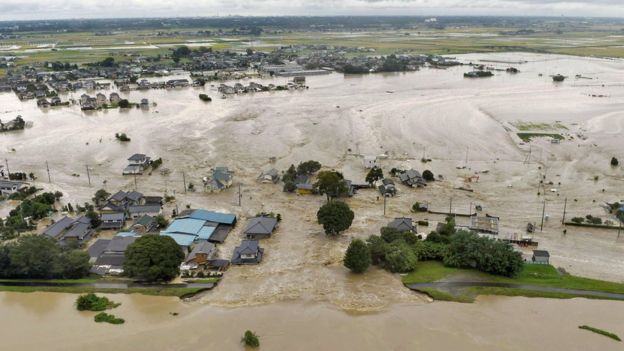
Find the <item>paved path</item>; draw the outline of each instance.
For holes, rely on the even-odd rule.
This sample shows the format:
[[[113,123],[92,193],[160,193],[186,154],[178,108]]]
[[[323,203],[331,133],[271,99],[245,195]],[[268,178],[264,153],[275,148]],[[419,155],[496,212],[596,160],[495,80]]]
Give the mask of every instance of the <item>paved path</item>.
[[[601,291],[595,291],[572,289],[541,286],[532,285],[516,284],[489,282],[434,282],[432,283],[425,283],[407,284],[406,286],[411,289],[417,291],[424,288],[431,288],[447,290],[452,289],[474,287],[490,287],[509,288],[526,290],[540,292],[545,292],[560,293],[572,295],[605,298],[609,299],[624,300],[624,294]]]
[[[67,283],[24,281],[0,281],[0,286],[13,286],[36,287],[90,287],[98,289],[125,289],[158,288],[162,289],[177,288],[187,288],[210,289],[214,288],[215,284],[213,283],[199,283],[177,284],[145,284],[135,283],[113,282],[74,283]]]

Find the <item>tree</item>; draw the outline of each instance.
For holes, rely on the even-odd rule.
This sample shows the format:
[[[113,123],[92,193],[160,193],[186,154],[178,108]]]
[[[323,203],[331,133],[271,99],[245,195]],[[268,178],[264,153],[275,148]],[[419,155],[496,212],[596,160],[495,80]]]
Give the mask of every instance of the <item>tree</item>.
[[[429,181],[434,181],[435,179],[433,173],[429,170],[425,170],[422,175],[424,180]]]
[[[27,278],[34,278],[43,279],[50,278],[58,274],[60,270],[58,266],[59,262],[58,257],[61,250],[54,240],[44,236],[30,235],[21,237],[17,244],[11,247],[9,253],[11,272],[13,276]]]
[[[347,189],[343,179],[342,175],[337,172],[333,171],[324,171],[319,173],[317,180],[314,186],[320,193],[326,195],[328,201],[332,198],[336,198],[343,195],[347,193]]]
[[[322,225],[327,235],[337,235],[350,227],[354,218],[354,214],[347,204],[341,201],[330,201],[321,207],[317,213],[317,217],[318,223]]]
[[[443,261],[445,265],[453,267],[468,268],[474,268],[487,273],[511,277],[516,275],[522,270],[523,264],[523,260],[521,254],[514,251],[512,247],[507,243],[479,236],[469,232],[463,231],[459,231],[452,236]]]
[[[320,163],[316,161],[311,160],[299,164],[297,167],[297,174],[300,175],[310,175],[316,172],[321,169],[321,165]]]
[[[109,198],[111,194],[105,190],[104,189],[100,189],[98,190],[97,190],[93,198],[92,197],[93,202],[97,205],[101,204]]]
[[[111,67],[115,66],[115,61],[113,57],[108,57],[106,58],[100,62],[100,66],[105,67]]]
[[[384,176],[381,168],[375,166],[370,170],[366,176],[365,181],[371,185],[371,186],[378,181],[383,179]]]
[[[387,249],[388,244],[381,237],[376,235],[371,235],[367,240],[367,245],[368,245],[371,258],[371,263],[375,265],[380,265],[383,263]]]
[[[256,348],[260,346],[260,344],[258,336],[253,332],[249,330],[246,330],[241,340],[241,341],[245,346],[253,348]]]
[[[121,108],[129,108],[130,106],[130,104],[128,100],[127,99],[123,99],[119,101],[118,106]]]
[[[160,228],[165,228],[169,225],[169,221],[162,215],[158,215],[154,217],[157,223],[159,229]]]
[[[619,162],[617,158],[613,157],[612,158],[610,164],[611,162],[611,166],[616,167],[619,165]]]
[[[149,281],[166,281],[175,278],[179,273],[179,267],[185,256],[183,252],[176,242],[170,236],[154,235],[147,235],[139,238],[132,244],[127,249],[125,253],[124,272],[130,277],[143,279]]]
[[[350,244],[345,254],[344,261],[344,266],[350,270],[355,273],[362,273],[367,270],[371,263],[371,255],[370,251],[368,247],[365,242],[359,239],[354,239]]]
[[[89,262],[90,258],[89,254],[87,252],[78,250],[70,250],[63,252],[60,256],[60,269],[64,278],[69,279],[78,279],[87,276],[89,273],[91,266]]]

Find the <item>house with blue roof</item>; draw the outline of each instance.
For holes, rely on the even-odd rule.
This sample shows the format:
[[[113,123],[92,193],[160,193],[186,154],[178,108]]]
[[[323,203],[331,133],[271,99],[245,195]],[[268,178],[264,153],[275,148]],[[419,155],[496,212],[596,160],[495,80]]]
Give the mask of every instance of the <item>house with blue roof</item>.
[[[216,226],[212,223],[205,220],[189,217],[184,217],[180,218],[177,218],[171,222],[171,224],[159,234],[168,236],[175,240],[178,245],[189,248],[194,243],[200,241],[209,241],[216,230]]]

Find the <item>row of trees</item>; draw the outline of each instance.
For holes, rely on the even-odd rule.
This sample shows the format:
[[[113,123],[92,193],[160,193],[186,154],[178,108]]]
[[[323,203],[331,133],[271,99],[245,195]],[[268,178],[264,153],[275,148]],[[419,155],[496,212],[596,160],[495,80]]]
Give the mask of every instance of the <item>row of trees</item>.
[[[491,274],[506,276],[515,276],[522,270],[523,260],[520,253],[515,252],[508,243],[484,237],[465,231],[455,231],[452,218],[437,232],[432,232],[425,241],[411,232],[403,232],[390,228],[382,228],[379,235],[370,236],[366,242],[356,239],[351,242],[345,254],[344,265],[355,273],[361,273],[367,270],[370,265],[376,265],[391,272],[405,273],[416,269],[418,261],[438,260],[443,262],[445,266],[461,268],[473,268]]]
[[[59,278],[68,279],[76,279],[88,276],[90,267],[88,253],[71,247],[70,245],[62,247],[57,244],[55,240],[44,236],[36,235],[21,236],[16,242],[0,246],[0,278],[47,279]]]

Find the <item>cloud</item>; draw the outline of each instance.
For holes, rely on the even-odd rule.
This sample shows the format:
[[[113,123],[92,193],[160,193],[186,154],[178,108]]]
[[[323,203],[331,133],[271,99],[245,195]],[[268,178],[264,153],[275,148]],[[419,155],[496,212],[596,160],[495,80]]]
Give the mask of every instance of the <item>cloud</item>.
[[[538,15],[597,16],[624,17],[624,6],[621,6],[622,0],[105,0],[0,0],[0,20],[25,19],[70,18],[135,17],[190,16],[245,15],[251,16],[286,15],[465,15]]]

